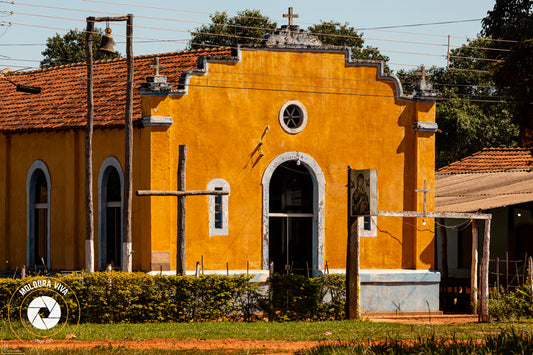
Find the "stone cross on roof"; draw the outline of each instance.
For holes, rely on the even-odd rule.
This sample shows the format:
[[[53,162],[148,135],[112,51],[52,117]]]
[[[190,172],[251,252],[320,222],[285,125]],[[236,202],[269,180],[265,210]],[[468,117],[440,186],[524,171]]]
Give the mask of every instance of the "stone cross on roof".
[[[159,57],[155,57],[154,59],[154,63],[153,65],[149,65],[150,68],[154,69],[154,76],[158,76],[160,75],[159,71],[160,69],[164,69],[166,67],[165,65],[161,65],[159,61]]]
[[[430,76],[430,73],[426,72],[424,64],[423,66],[422,64],[420,72],[416,72],[415,75],[419,76],[421,79],[421,81],[426,81],[425,79]]]
[[[288,24],[289,26],[293,26],[293,18],[299,18],[299,15],[293,13],[293,7],[289,7],[288,10],[288,14],[283,14],[283,17],[288,18]]]

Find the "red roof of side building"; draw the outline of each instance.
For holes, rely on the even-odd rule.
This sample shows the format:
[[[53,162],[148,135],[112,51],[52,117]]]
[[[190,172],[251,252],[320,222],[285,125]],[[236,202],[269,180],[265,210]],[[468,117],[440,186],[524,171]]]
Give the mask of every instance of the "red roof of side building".
[[[85,127],[87,114],[87,74],[85,62],[24,72],[12,72],[8,76],[0,77],[0,132],[11,132],[65,129]],[[96,61],[93,68],[94,106],[94,127],[124,127],[127,67],[125,58]],[[197,68],[198,57],[206,56],[229,57],[231,53],[229,48],[218,48],[149,55],[134,57],[134,82],[133,121],[141,119],[141,109],[139,89],[140,84],[146,81],[146,77],[153,75],[154,71],[148,66],[153,64],[155,56],[160,58],[160,64],[166,66],[160,70],[160,75],[164,75],[175,90],[181,75],[184,71]],[[15,86],[8,81],[18,84],[41,87],[41,94],[17,92]]]
[[[533,154],[529,148],[486,148],[479,152],[437,170],[435,178],[435,212],[472,212],[520,204],[533,201]]]
[[[478,152],[437,170],[437,174],[457,174],[464,173],[487,172],[518,171],[528,171],[533,169],[533,156],[532,149],[528,148],[486,148]]]

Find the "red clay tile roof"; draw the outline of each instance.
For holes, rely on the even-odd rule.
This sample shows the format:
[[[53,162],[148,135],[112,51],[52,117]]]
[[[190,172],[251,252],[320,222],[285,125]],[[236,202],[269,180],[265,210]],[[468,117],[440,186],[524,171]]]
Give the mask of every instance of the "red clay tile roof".
[[[5,132],[65,129],[85,127],[87,114],[86,103],[87,80],[85,62],[69,65],[32,71],[12,73],[6,77],[0,77],[0,131]],[[125,57],[118,59],[94,62],[94,127],[120,127],[124,125],[127,66]],[[179,77],[185,70],[197,68],[197,61],[199,56],[231,56],[229,48],[197,50],[134,57],[134,81],[133,121],[141,119],[141,111],[139,87],[154,71],[148,66],[153,64],[155,56],[160,58],[160,64],[167,66],[160,70],[160,74],[166,76],[173,89],[177,89]],[[15,87],[6,78],[17,84],[38,86],[43,89],[39,95],[15,91]]]
[[[437,170],[437,174],[458,174],[463,173],[486,172],[517,171],[529,171],[533,169],[533,154],[531,148],[486,148],[474,154]]]

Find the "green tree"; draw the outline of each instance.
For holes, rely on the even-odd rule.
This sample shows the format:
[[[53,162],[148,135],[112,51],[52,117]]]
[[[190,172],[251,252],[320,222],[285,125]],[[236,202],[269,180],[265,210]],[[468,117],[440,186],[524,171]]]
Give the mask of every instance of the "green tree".
[[[225,12],[217,12],[209,17],[213,23],[196,28],[189,43],[189,49],[195,49],[216,46],[228,46],[233,47],[239,44],[257,44],[261,43],[265,34],[274,32],[277,26],[276,22],[272,22],[266,17],[261,14],[259,10],[247,10],[238,12],[236,16],[231,17]]]
[[[436,134],[436,167],[438,168],[453,162],[487,147],[504,147],[517,146],[519,139],[519,127],[513,122],[509,106],[500,89],[496,89],[492,74],[489,72],[496,61],[490,57],[492,50],[490,41],[479,38],[474,40],[470,40],[464,45],[450,52],[450,69],[442,68],[432,68],[428,70],[431,75],[429,79],[441,93],[436,109],[436,119],[441,131]],[[408,93],[413,90],[413,83],[417,78],[415,74],[416,70],[398,72],[397,75],[404,85],[404,90]]]
[[[261,14],[259,10],[245,10],[237,13],[236,16],[231,17],[225,12],[217,12],[211,16],[211,24],[202,26],[198,28],[192,33],[192,37],[189,43],[189,48],[194,49],[217,46],[228,46],[233,47],[239,44],[260,44],[263,40],[265,34],[273,33],[277,27],[277,23],[271,21],[266,17]],[[368,59],[372,60],[389,61],[388,57],[381,54],[377,48],[369,47],[363,47],[364,41],[362,38],[362,33],[358,33],[355,29],[347,24],[341,25],[340,23],[332,21],[326,22],[321,20],[321,24],[310,26],[307,31],[315,35],[326,45],[348,47],[352,49],[352,58],[357,59]]]
[[[53,37],[48,37],[46,44],[46,49],[41,53],[44,57],[40,64],[41,68],[45,68],[73,63],[84,62],[86,61],[86,35],[84,31],[71,30],[62,36],[57,34]],[[95,32],[93,35],[93,59],[97,60],[109,58],[120,58],[121,54],[117,52],[111,55],[98,52],[99,47],[103,36],[101,30],[95,28]]]
[[[375,60],[387,62],[390,61],[388,57],[380,53],[377,48],[368,46],[364,47],[363,33],[358,33],[356,29],[347,23],[342,26],[339,22],[331,21],[321,21],[321,23],[308,27],[307,31],[318,37],[323,44],[327,45],[352,48],[352,59],[360,59]]]
[[[482,34],[495,40],[504,40],[491,42],[493,48],[500,48],[508,51],[493,51],[493,58],[503,60],[501,63],[497,64],[492,72],[494,80],[501,93],[507,95],[510,102],[510,109],[512,113],[514,122],[520,126],[522,146],[533,146],[533,110],[532,106],[533,94],[532,65],[533,57],[533,0],[496,0],[493,10],[489,11],[486,18],[482,21]]]
[[[482,30],[481,34],[486,37],[505,40],[525,40],[533,38],[533,0],[496,0],[493,10],[488,11],[487,16],[482,21]]]
[[[511,97],[511,105],[514,121],[520,125],[522,146],[533,146],[533,40],[527,41],[520,41],[505,58],[503,62],[499,63],[494,70],[494,79],[497,85],[503,90],[508,90]]]

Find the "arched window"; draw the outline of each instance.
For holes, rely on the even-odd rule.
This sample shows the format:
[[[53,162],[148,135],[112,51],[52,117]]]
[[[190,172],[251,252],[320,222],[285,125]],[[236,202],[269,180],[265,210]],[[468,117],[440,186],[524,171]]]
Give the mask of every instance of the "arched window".
[[[109,263],[115,268],[121,268],[122,262],[122,247],[123,235],[122,231],[123,221],[123,180],[122,169],[117,159],[113,157],[108,157],[101,166],[98,180],[99,196],[99,268],[105,268]]]
[[[209,195],[209,236],[222,235],[228,235],[228,200],[229,202],[228,195]],[[222,191],[230,191],[230,185],[225,179],[214,179],[209,182],[207,186],[207,190]]]
[[[47,167],[44,162],[38,160],[33,163],[28,172],[26,185],[27,193],[27,262],[28,266],[45,266],[50,269],[50,178]]]

